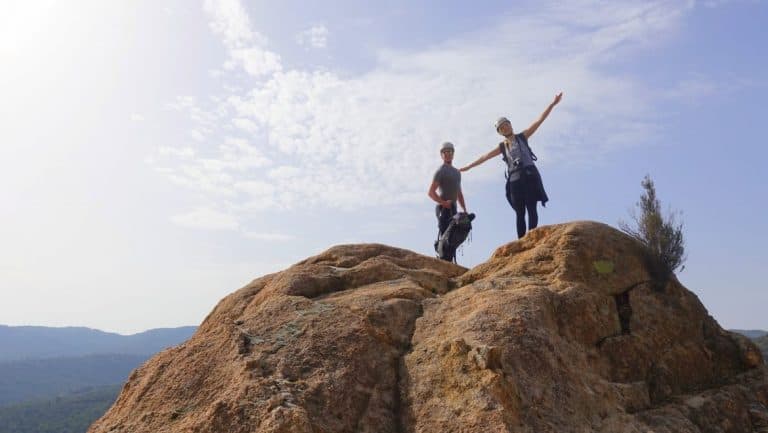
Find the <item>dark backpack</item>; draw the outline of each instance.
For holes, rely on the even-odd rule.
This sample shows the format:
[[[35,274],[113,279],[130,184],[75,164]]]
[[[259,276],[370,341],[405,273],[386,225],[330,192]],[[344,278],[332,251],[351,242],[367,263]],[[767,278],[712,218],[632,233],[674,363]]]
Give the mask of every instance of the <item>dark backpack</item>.
[[[474,213],[469,214],[461,212],[453,216],[448,226],[436,243],[435,249],[441,259],[456,262],[455,256],[456,250],[467,238],[472,228],[471,222],[476,218]]]

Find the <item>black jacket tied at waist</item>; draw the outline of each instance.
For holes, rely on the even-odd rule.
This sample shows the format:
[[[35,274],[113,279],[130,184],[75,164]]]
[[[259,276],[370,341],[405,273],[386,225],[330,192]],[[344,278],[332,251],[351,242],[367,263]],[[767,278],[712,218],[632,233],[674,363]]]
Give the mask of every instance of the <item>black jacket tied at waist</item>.
[[[523,166],[519,166],[520,160],[512,161],[512,155],[509,155],[505,144],[503,141],[499,146],[502,156],[508,168],[506,175],[507,179],[506,186],[506,197],[511,206],[516,209],[520,209],[527,204],[531,204],[540,201],[544,207],[548,199],[541,176],[535,164]],[[533,161],[538,160],[530,148],[523,132],[515,136],[521,151],[529,153]]]

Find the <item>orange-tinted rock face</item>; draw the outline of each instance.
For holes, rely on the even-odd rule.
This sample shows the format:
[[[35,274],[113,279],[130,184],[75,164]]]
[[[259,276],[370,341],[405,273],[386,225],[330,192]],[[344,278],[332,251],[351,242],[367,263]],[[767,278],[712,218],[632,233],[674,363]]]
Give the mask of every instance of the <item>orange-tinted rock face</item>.
[[[536,228],[522,240],[500,247],[486,263],[469,270],[407,251],[379,245],[338,246],[279,273],[264,276],[222,300],[189,341],[154,357],[131,375],[115,405],[88,431],[92,433],[145,432],[382,432],[768,432],[768,385],[760,352],[746,339],[722,330],[693,294],[674,280],[661,291],[653,288],[637,245],[622,233],[602,224],[583,222]]]

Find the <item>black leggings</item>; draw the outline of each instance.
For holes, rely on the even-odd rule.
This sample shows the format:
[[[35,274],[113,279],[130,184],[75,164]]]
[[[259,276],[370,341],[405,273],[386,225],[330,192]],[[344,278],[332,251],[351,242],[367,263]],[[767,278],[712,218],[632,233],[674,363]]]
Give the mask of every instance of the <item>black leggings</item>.
[[[525,214],[527,209],[528,215],[528,229],[536,228],[538,224],[537,201],[528,202],[523,206],[515,207],[517,232],[518,236],[518,239],[523,237],[526,232],[526,227]]]

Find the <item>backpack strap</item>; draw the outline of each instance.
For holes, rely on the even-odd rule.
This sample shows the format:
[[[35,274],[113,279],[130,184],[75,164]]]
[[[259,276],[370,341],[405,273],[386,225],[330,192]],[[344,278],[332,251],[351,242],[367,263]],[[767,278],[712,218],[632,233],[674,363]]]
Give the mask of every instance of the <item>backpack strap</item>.
[[[505,164],[505,169],[504,173],[505,175],[505,179],[509,179],[510,172],[509,171],[509,158],[507,153],[507,149],[504,141],[503,141],[499,143],[499,149]]]
[[[503,141],[501,142],[500,142],[498,146],[504,162],[507,163],[508,159],[505,143]]]
[[[529,153],[533,161],[537,161],[538,159],[536,155],[534,154],[529,145],[524,133],[521,133],[516,136],[525,146],[525,147]]]

